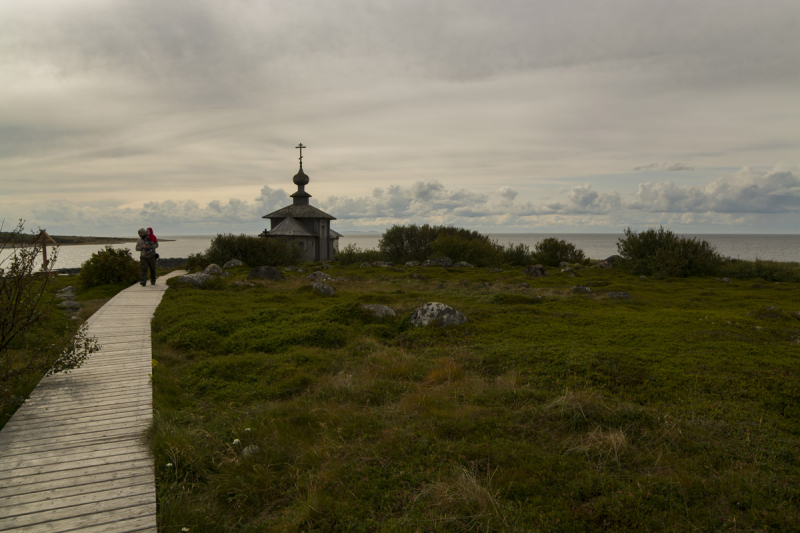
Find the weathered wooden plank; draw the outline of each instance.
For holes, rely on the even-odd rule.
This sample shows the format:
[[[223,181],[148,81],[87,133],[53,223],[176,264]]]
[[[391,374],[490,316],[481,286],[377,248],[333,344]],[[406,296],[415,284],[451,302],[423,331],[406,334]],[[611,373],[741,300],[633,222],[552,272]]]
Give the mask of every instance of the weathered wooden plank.
[[[61,463],[19,468],[13,471],[9,471],[9,475],[5,477],[0,482],[0,486],[4,485],[7,480],[10,484],[14,478],[23,478],[30,475],[39,474],[47,472],[60,472],[74,470],[86,467],[105,465],[150,458],[149,452],[142,450],[134,452],[126,452],[97,458],[93,458],[82,460],[74,460],[69,463]]]
[[[143,432],[140,426],[117,428],[111,430],[107,429],[101,429],[97,431],[87,432],[78,432],[68,435],[60,435],[56,437],[48,437],[35,439],[26,437],[23,435],[6,443],[2,444],[3,448],[10,451],[20,449],[40,449],[45,450],[54,449],[51,447],[73,447],[94,442],[106,441],[112,439],[138,437],[143,437]]]
[[[114,399],[93,404],[81,403],[75,403],[71,405],[66,403],[54,406],[46,403],[34,404],[26,404],[26,419],[41,419],[43,420],[52,416],[63,416],[67,417],[86,411],[90,411],[98,413],[110,410],[123,409],[137,405],[151,405],[151,401],[147,399],[131,398],[114,398]],[[2,455],[2,450],[0,450],[0,455]]]
[[[70,449],[52,450],[47,452],[39,451],[27,454],[18,454],[14,456],[6,456],[0,468],[0,479],[15,468],[55,462],[67,462],[74,458],[86,458],[97,457],[121,450],[130,450],[139,448],[142,439],[133,437],[126,440],[116,440],[104,443],[95,443]]]
[[[0,500],[0,507],[13,507],[25,504],[48,501],[64,497],[76,496],[109,490],[113,490],[141,484],[150,484],[152,480],[150,475],[146,474],[139,474],[126,477],[109,479],[92,483],[54,488],[5,497]],[[8,513],[14,513],[17,510],[13,510]]]
[[[0,494],[2,498],[57,488],[68,487],[76,487],[108,480],[123,479],[137,475],[153,476],[153,468],[150,458],[137,461],[133,461],[125,463],[117,463],[86,468],[76,471],[47,472],[21,479],[13,485],[5,486],[0,486]]]
[[[148,505],[155,506],[155,494],[153,489],[146,493],[114,499],[91,502],[68,507],[44,510],[23,515],[7,517],[0,517],[0,530],[24,527],[29,527],[31,531],[46,531],[44,524],[61,521],[62,528],[54,531],[70,531],[62,524],[68,519],[73,519],[75,523],[68,526],[74,529],[80,529],[86,526],[106,524],[110,522],[105,514],[114,511]],[[125,517],[124,513],[117,516]]]
[[[95,503],[134,497],[151,494],[154,490],[152,484],[148,481],[122,487],[114,487],[104,490],[79,494],[68,494],[57,499],[34,501],[12,506],[0,507],[0,515],[4,518],[20,517],[29,514],[68,508],[91,503]]]

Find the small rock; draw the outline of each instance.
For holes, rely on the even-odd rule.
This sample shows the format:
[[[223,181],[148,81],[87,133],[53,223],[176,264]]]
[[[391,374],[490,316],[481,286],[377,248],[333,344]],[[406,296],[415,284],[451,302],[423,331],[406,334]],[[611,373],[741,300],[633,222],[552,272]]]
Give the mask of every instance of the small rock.
[[[559,267],[567,267],[569,264],[570,263],[564,262],[563,261],[559,263]]]
[[[406,267],[413,267],[418,266],[421,264],[420,261],[407,261],[405,264]]]
[[[390,307],[386,305],[378,304],[365,304],[358,306],[362,309],[370,313],[377,318],[396,317],[396,312]]]
[[[591,288],[584,286],[573,286],[571,289],[572,292],[578,294],[588,294],[592,293],[592,292]]]
[[[441,258],[429,259],[422,263],[422,267],[438,267],[449,268],[453,266],[452,260],[446,257]]]
[[[296,270],[297,273],[305,273],[305,269],[298,267]]]
[[[504,270],[499,268],[493,268],[486,271],[489,273],[497,273],[504,272]]]
[[[282,270],[287,271],[294,271],[298,270],[298,268],[297,266],[289,265],[291,266],[287,266]]]
[[[536,265],[531,265],[523,269],[522,273],[528,275],[532,277],[538,277],[547,276],[546,270],[540,263]]]
[[[518,288],[530,288],[530,284],[526,282],[522,282],[517,285]]]
[[[560,271],[563,273],[567,272],[571,272],[574,270],[569,266],[567,266]]]
[[[405,269],[401,267],[393,267],[393,269],[391,270],[398,272],[405,272]]]
[[[233,284],[234,286],[243,287],[253,287],[254,285],[254,284],[246,282],[243,282],[239,281],[241,282],[236,282]]]
[[[416,310],[410,317],[410,322],[416,326],[426,326],[432,322],[440,323],[443,327],[462,324],[468,321],[467,317],[458,311],[445,304],[437,302],[429,302]]]
[[[212,275],[218,275],[222,274],[223,271],[221,267],[216,264],[209,264],[202,272],[203,274]]]
[[[74,315],[69,318],[72,320],[81,321],[84,320],[80,317],[76,315]]]
[[[244,265],[244,264],[241,260],[235,259],[231,259],[223,265],[223,268],[226,269]]]
[[[569,273],[570,277],[580,277],[580,275],[575,271],[570,271]]]
[[[607,293],[607,297],[611,299],[629,299],[632,297],[629,293],[622,291],[618,292],[611,292]]]
[[[74,292],[75,290],[74,286],[69,285],[58,291],[57,292],[56,294],[61,294],[69,292]]]
[[[320,271],[316,271],[308,276],[306,276],[307,279],[315,281],[322,281],[334,279],[331,276],[326,273]]]
[[[189,283],[194,285],[198,287],[202,287],[208,282],[214,279],[213,276],[207,274],[201,273],[196,273],[190,274],[183,275],[178,278],[178,283]]]
[[[413,273],[409,275],[409,279],[410,278],[423,281],[426,279],[424,276],[418,273]]]
[[[469,268],[474,268],[474,265],[470,264],[470,263],[465,261],[461,261],[461,262],[456,263],[453,265],[454,267]]]
[[[484,287],[491,287],[493,284],[489,282],[485,282],[481,285]]]
[[[445,284],[444,283],[440,283],[436,285],[435,289],[443,289],[445,288]]]
[[[800,311],[798,311],[794,313],[793,316],[799,320],[800,320]]]
[[[644,281],[648,279],[647,276],[641,275],[643,276],[639,276],[639,279],[643,281]]]
[[[55,297],[61,300],[70,300],[74,299],[76,295],[75,294],[74,292],[60,292],[55,295]]]
[[[244,457],[249,457],[254,455],[260,451],[260,447],[254,444],[253,444],[246,447],[242,450],[241,455]]]
[[[395,263],[391,262],[377,261],[372,263],[372,266],[383,267],[393,267]]]
[[[726,277],[722,277],[724,278],[719,278],[718,281],[725,283],[731,283],[731,279]]]
[[[81,304],[73,300],[65,300],[57,304],[57,307],[64,309],[71,310],[76,310],[81,308]]]
[[[334,288],[321,281],[319,281],[311,284],[312,289],[318,293],[324,296],[334,296],[336,292]]]
[[[372,266],[373,265],[369,262],[364,262],[359,266],[362,268],[371,268]]]
[[[600,268],[611,268],[612,266],[612,264],[606,261],[603,261],[596,264],[595,263],[595,267]]]
[[[260,279],[281,280],[285,279],[282,273],[273,267],[267,266],[262,266],[254,269],[249,272],[246,279]]]
[[[233,274],[229,272],[224,272],[219,276],[226,277],[232,277]]]
[[[328,269],[332,268],[332,265],[329,263],[323,262],[320,267],[322,269]]]

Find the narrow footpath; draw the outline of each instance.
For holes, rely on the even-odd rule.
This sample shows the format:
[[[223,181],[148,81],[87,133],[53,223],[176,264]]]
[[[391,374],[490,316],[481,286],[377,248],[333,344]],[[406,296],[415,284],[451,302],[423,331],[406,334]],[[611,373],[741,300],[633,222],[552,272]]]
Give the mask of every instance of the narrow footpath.
[[[88,320],[89,334],[98,338],[101,348],[80,369],[44,378],[0,433],[0,531],[64,532],[68,531],[97,532],[156,531],[156,503],[154,465],[144,434],[152,419],[152,391],[149,381],[152,360],[150,321],[167,288],[165,280],[183,272],[173,272],[157,280],[157,285],[143,287],[137,284],[119,293]]]

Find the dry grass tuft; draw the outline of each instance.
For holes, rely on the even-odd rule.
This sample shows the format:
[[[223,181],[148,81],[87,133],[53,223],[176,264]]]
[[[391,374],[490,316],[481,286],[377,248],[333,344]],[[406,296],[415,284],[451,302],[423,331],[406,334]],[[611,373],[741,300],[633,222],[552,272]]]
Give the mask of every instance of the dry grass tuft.
[[[623,430],[619,429],[613,429],[607,430],[597,426],[587,435],[580,439],[580,442],[568,449],[569,452],[576,452],[585,453],[590,457],[596,458],[601,463],[605,463],[611,461],[620,464],[620,454],[628,447],[628,440]]]
[[[571,422],[587,422],[603,414],[609,410],[601,395],[594,391],[588,389],[576,390],[571,390],[567,389],[563,395],[557,398],[546,406],[546,410],[557,412]]]
[[[464,376],[464,371],[461,365],[452,359],[448,358],[440,361],[436,368],[430,371],[426,377],[425,381],[429,384],[433,385],[437,385],[449,382],[453,382],[460,381]]]
[[[463,466],[458,466],[450,479],[437,482],[424,488],[417,499],[428,502],[429,509],[435,510],[439,514],[453,519],[487,517],[502,517],[503,513],[499,501],[499,492],[491,489],[492,474],[488,474],[483,482],[476,474]]]

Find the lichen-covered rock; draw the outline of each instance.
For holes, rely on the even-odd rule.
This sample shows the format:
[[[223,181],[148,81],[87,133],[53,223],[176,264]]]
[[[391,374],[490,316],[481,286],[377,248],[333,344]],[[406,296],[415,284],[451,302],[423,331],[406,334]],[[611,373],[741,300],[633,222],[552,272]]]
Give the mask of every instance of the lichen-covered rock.
[[[606,296],[611,299],[630,299],[631,295],[629,293],[622,291],[618,291],[620,292],[609,292]]]
[[[465,261],[461,261],[461,262],[456,263],[452,266],[456,267],[469,268],[474,268],[474,265],[470,264],[470,263]]]
[[[209,274],[201,273],[195,273],[193,274],[189,274],[183,275],[178,278],[178,283],[189,283],[198,287],[202,287],[210,281],[211,281],[215,278]]]
[[[406,267],[412,267],[419,266],[421,263],[418,261],[407,261],[405,264]]]
[[[61,302],[57,304],[57,307],[64,309],[71,310],[81,309],[81,304],[73,300],[67,300],[61,301]]]
[[[209,264],[202,272],[203,274],[210,275],[219,275],[223,273],[222,269],[219,265],[215,264]]]
[[[255,286],[254,285],[254,284],[247,282],[243,282],[239,281],[241,282],[236,282],[232,285],[239,287],[247,288]]]
[[[452,260],[446,257],[441,258],[429,259],[422,263],[422,266],[427,267],[438,267],[449,268],[453,266]]]
[[[532,277],[540,277],[547,276],[547,273],[543,265],[538,264],[536,265],[532,265],[528,266],[523,269],[522,273],[528,275]]]
[[[334,279],[331,276],[326,273],[320,271],[316,271],[306,277],[307,279],[315,281],[322,281]]]
[[[377,261],[372,263],[372,266],[381,267],[393,267],[395,263],[391,262]]]
[[[592,292],[591,288],[584,286],[579,286],[581,285],[577,286],[573,286],[571,289],[572,292],[578,294],[588,294],[592,293]]]
[[[396,317],[396,312],[390,307],[386,305],[378,304],[363,304],[358,307],[368,312],[374,316],[378,318]]]
[[[248,279],[260,279],[281,280],[285,279],[282,273],[273,267],[267,266],[262,266],[254,269],[250,271],[247,276]]]
[[[225,269],[231,268],[244,265],[244,264],[241,260],[235,259],[231,259],[224,264],[223,267]]]
[[[560,271],[563,273],[573,272],[573,270],[570,266],[566,266]]]
[[[312,289],[318,293],[325,296],[334,296],[336,292],[334,288],[321,281],[318,281],[311,284]]]
[[[432,322],[445,326],[459,325],[468,321],[467,317],[458,311],[445,304],[437,302],[429,302],[416,310],[410,317],[410,322],[417,327],[422,326],[426,326]]]

